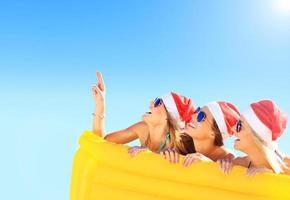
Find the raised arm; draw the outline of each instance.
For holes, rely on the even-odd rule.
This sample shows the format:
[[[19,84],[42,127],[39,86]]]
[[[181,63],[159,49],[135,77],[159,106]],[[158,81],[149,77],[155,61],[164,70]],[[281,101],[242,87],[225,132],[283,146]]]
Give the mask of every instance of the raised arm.
[[[106,135],[104,122],[105,124],[105,92],[106,92],[104,80],[101,73],[97,71],[96,75],[97,79],[97,83],[96,84],[92,86],[93,97],[95,104],[95,109],[93,115],[93,130],[92,132],[97,135],[103,137],[107,140],[111,142],[123,144],[127,143],[139,138],[142,141],[140,142],[144,141],[148,134],[148,126],[143,122],[142,121],[135,124],[125,129],[118,131],[113,132]]]
[[[99,136],[104,137],[105,135],[104,121],[105,115],[105,85],[102,76],[103,75],[99,72],[96,73],[97,83],[92,86],[93,100],[94,98],[95,105],[95,109],[93,115],[93,133]]]

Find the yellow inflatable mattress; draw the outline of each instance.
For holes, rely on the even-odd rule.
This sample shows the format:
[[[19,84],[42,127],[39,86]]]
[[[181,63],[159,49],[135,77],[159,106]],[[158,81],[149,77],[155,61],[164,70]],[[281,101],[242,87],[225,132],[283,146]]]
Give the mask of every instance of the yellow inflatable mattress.
[[[185,199],[208,200],[245,200],[266,200],[270,199],[277,200],[290,200],[290,176],[271,174],[262,174],[251,177],[245,177],[245,168],[235,167],[229,175],[224,175],[219,169],[217,163],[201,162],[186,168],[179,164],[170,164],[159,155],[149,152],[150,151],[141,153],[135,157],[131,157],[127,152],[128,147],[124,145],[120,145],[108,142],[86,130],[81,136],[79,141],[80,147],[77,151],[74,158],[72,172],[70,194],[70,200],[118,200],[122,199],[127,200],[174,200]]]

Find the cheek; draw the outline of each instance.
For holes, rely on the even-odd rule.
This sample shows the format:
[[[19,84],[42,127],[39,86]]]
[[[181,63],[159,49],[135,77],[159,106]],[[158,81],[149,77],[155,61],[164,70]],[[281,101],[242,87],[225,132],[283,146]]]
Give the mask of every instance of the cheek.
[[[161,106],[155,108],[154,106],[152,109],[152,113],[156,115],[163,115],[161,114],[165,112],[164,111]],[[166,110],[165,113],[166,115]]]
[[[190,127],[187,125],[185,129],[185,132],[190,136],[193,138],[194,136],[195,128]]]
[[[192,121],[195,125],[197,122],[197,115],[195,113],[192,118]]]
[[[254,143],[253,139],[248,131],[242,131],[239,133],[239,137],[241,141],[242,146],[245,148],[246,148],[250,147],[254,145]]]
[[[193,137],[195,137],[197,139],[203,139],[208,138],[207,134],[209,131],[207,127],[206,127],[204,123],[197,123],[195,130],[194,128]]]
[[[167,116],[166,112],[164,113],[161,109],[155,108],[156,109],[152,110],[152,113],[150,117],[152,122],[154,122],[158,123],[162,121],[167,118]]]

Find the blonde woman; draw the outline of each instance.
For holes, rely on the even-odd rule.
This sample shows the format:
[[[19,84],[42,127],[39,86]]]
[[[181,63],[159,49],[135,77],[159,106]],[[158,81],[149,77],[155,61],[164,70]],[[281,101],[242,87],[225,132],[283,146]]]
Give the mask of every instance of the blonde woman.
[[[95,104],[95,110],[93,114],[93,133],[104,138],[108,141],[121,144],[125,144],[134,140],[139,139],[142,147],[128,149],[130,154],[134,155],[141,150],[148,149],[154,152],[158,153],[167,148],[176,148],[178,152],[184,154],[186,150],[178,134],[178,130],[181,130],[184,126],[185,122],[190,121],[194,112],[194,108],[190,99],[173,92],[161,97],[155,99],[155,101],[150,103],[149,107],[150,111],[144,114],[141,121],[125,129],[109,133],[105,133],[105,94],[106,90],[104,81],[101,73],[97,71],[97,84],[92,86],[92,91]]]
[[[196,153],[188,153],[185,158],[183,164],[184,166],[188,166],[200,160],[215,161],[222,158],[233,158],[234,156],[224,145],[224,140],[233,135],[232,127],[234,126],[239,118],[239,112],[236,107],[232,104],[228,102],[220,101],[215,101],[207,104],[203,107],[198,109],[195,116],[190,123],[186,124],[185,132],[192,138],[195,147]],[[177,163],[179,159],[179,155],[175,152],[171,150],[166,150],[162,153],[166,159],[173,163]]]
[[[248,168],[247,175],[252,175],[263,172],[269,172],[285,174],[289,174],[289,157],[283,155],[277,148],[276,142],[283,133],[284,129],[286,128],[287,118],[286,114],[271,100],[263,100],[251,104],[247,110],[241,116],[235,127],[235,134],[237,138],[234,144],[234,148],[247,154],[245,157],[239,157],[232,160],[228,159],[223,159],[219,161],[222,171],[228,174],[234,165],[240,165]]]

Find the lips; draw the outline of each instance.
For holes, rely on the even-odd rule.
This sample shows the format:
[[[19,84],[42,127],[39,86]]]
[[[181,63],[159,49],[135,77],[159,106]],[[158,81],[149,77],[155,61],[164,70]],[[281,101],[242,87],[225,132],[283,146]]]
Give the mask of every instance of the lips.
[[[234,140],[234,148],[237,149],[239,148],[240,142],[240,138],[239,140],[238,138]]]
[[[148,112],[150,111],[146,112],[145,112],[143,116],[147,116],[152,115],[152,112]]]
[[[194,123],[190,122],[189,124],[188,122],[188,126],[192,128],[196,128],[195,127]]]
[[[240,139],[235,139],[234,142],[234,146],[236,149],[236,146],[239,142],[240,144]]]

